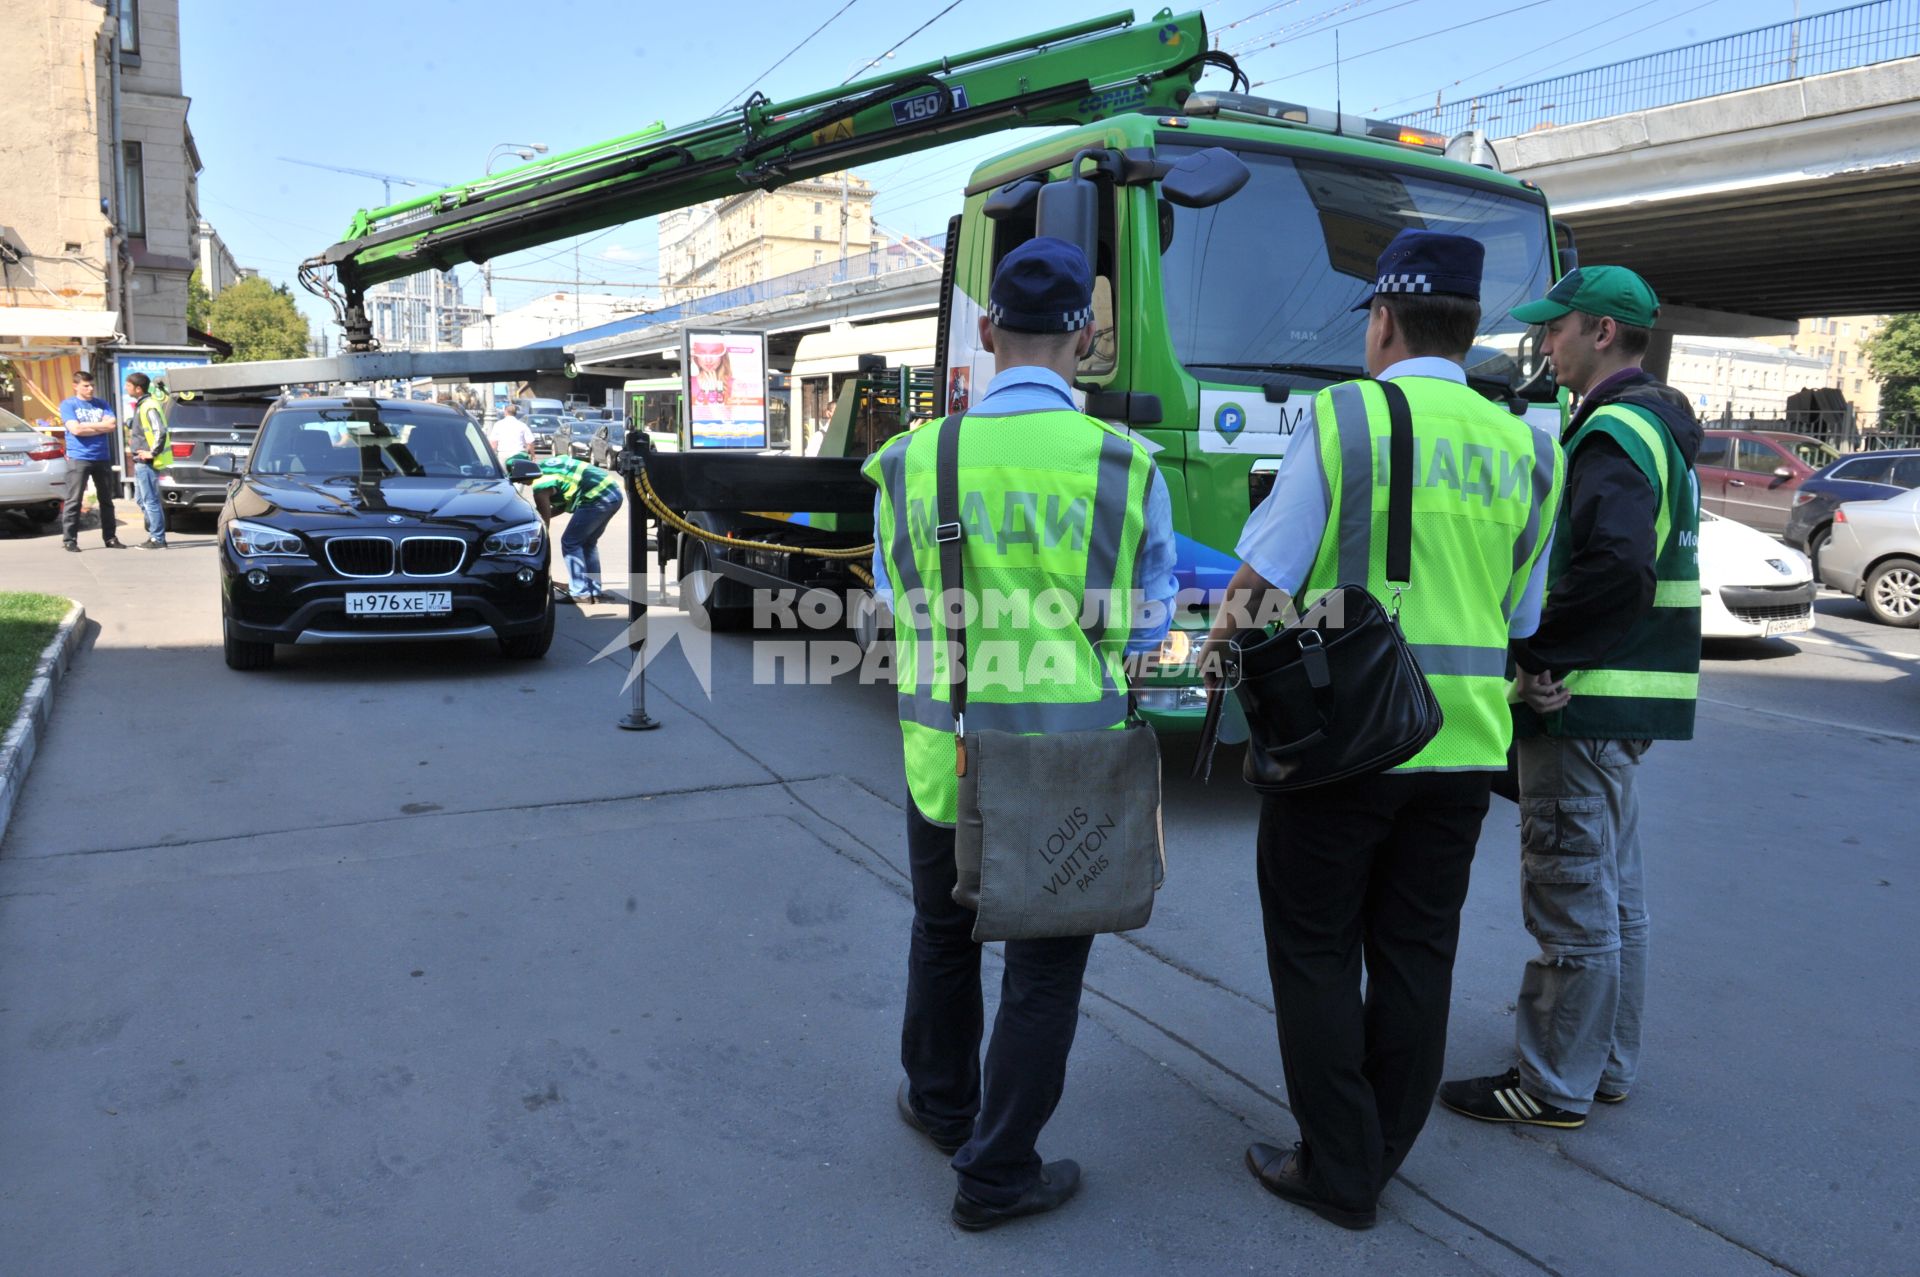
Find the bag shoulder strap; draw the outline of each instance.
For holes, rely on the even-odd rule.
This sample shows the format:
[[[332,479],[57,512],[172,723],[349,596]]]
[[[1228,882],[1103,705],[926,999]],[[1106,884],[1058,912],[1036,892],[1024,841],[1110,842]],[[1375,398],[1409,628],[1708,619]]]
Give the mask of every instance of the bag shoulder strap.
[[[933,533],[939,548],[942,595],[935,606],[948,632],[949,650],[958,654],[949,671],[949,698],[955,721],[955,736],[964,736],[964,712],[966,701],[966,638],[962,549],[964,532],[959,513],[958,455],[961,424],[966,414],[964,410],[942,418],[936,442],[936,491],[937,525]]]
[[[1389,476],[1385,578],[1389,585],[1410,586],[1412,523],[1412,495],[1414,458],[1413,437],[1410,409],[1404,392],[1392,381],[1378,381],[1387,405],[1390,425]]]

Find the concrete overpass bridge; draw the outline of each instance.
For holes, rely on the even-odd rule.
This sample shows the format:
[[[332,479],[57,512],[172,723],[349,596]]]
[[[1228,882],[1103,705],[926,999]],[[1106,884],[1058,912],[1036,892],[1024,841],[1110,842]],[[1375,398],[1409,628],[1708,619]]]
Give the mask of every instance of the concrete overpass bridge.
[[[1537,182],[1576,237],[1582,261],[1626,264],[1645,274],[1667,305],[1662,328],[1703,335],[1750,336],[1793,331],[1795,320],[1812,316],[1920,310],[1920,0],[1873,1],[1645,57],[1466,99],[1401,118],[1449,133],[1477,127],[1491,137],[1503,170]]]

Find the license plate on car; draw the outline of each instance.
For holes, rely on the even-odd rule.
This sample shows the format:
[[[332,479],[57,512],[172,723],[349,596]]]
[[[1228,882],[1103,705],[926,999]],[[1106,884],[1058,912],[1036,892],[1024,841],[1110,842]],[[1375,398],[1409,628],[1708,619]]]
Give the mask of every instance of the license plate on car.
[[[26,460],[25,456],[0,454],[0,468],[17,467],[24,466]]]
[[[346,612],[350,616],[418,615],[423,616],[446,615],[452,611],[450,591],[415,591],[411,592],[351,592],[346,595]]]
[[[208,455],[245,455],[249,450],[249,445],[243,444],[209,444],[207,447]]]
[[[1813,628],[1813,621],[1811,615],[1792,618],[1772,620],[1763,623],[1763,636],[1768,636],[1807,631]]]

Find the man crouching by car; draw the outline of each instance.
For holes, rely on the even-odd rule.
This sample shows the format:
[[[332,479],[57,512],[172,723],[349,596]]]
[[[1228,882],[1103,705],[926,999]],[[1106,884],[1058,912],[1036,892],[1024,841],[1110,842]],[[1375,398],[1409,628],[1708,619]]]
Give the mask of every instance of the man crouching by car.
[[[596,602],[602,597],[598,543],[612,517],[623,507],[620,477],[569,456],[557,455],[537,460],[540,474],[531,480],[515,477],[515,482],[531,482],[531,494],[542,520],[549,522],[558,512],[571,515],[561,539],[561,547],[569,575],[569,589],[560,597],[574,604]],[[523,453],[507,459],[510,474],[515,460],[535,460]]]

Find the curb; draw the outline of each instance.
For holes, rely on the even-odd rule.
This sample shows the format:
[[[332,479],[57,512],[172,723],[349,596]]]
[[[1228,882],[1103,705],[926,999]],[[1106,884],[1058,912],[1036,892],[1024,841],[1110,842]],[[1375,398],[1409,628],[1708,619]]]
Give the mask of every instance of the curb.
[[[76,601],[64,617],[56,633],[43,650],[16,716],[0,745],[0,845],[4,844],[6,833],[16,801],[24,789],[27,776],[41,739],[48,729],[55,692],[81,642],[86,620],[85,608]]]

